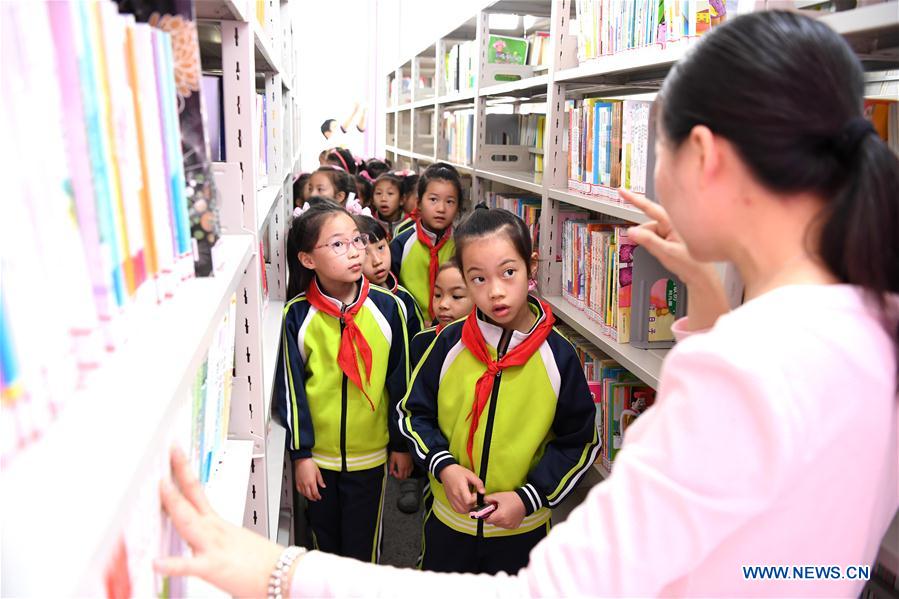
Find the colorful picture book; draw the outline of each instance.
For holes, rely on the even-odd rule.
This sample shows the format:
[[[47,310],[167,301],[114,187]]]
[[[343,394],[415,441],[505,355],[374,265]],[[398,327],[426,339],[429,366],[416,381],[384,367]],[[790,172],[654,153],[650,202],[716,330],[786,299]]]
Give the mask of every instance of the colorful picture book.
[[[487,54],[487,62],[491,64],[499,64],[522,65],[527,64],[529,43],[528,39],[496,35],[491,34],[488,39]]]

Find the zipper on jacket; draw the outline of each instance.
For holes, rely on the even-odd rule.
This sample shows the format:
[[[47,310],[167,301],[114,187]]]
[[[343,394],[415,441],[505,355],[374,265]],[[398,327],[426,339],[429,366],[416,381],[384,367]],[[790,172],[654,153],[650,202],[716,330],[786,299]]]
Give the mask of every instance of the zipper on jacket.
[[[347,466],[346,447],[347,408],[348,379],[346,374],[342,373],[342,380],[341,418],[340,427],[340,437],[341,469],[342,472],[348,472]],[[340,326],[341,340],[345,327],[345,321],[344,314],[347,306],[341,306]]]
[[[499,371],[495,376],[485,429],[484,440],[480,466],[479,471],[479,477],[486,488],[490,446],[492,439],[492,432],[495,416],[501,379],[502,371]],[[497,349],[497,360],[501,359],[507,351],[512,335],[512,331],[503,330]],[[484,521],[480,518],[477,522],[477,537],[483,537]],[[482,504],[484,500],[484,496],[479,493],[477,499],[478,504]]]

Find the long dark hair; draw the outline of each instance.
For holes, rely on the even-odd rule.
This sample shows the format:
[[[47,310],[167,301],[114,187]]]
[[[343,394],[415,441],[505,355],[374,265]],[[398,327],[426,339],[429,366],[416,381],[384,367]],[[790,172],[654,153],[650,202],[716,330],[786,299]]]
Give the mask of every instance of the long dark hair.
[[[703,125],[732,143],[759,181],[776,192],[816,192],[828,201],[820,221],[820,239],[809,240],[829,270],[842,281],[865,289],[881,309],[886,323],[896,317],[889,313],[888,294],[899,292],[899,194],[899,161],[863,118],[864,77],[861,63],[842,37],[824,24],[793,12],[769,11],[744,15],[710,32],[696,49],[673,67],[658,96],[663,134],[676,146],[685,140],[695,125]],[[899,346],[899,328],[893,331],[894,342]],[[721,84],[733,80],[740,84]]]
[[[504,209],[498,208],[475,209],[455,230],[453,237],[456,250],[452,260],[464,276],[463,257],[463,250],[472,240],[495,233],[502,232],[506,234],[530,272],[531,258],[533,252],[530,232],[524,222],[516,215]]]
[[[338,214],[345,214],[350,216],[346,209],[335,203],[332,199],[321,196],[312,196],[307,200],[310,206],[303,214],[294,219],[287,237],[286,246],[288,272],[287,297],[292,298],[306,291],[314,277],[314,271],[303,266],[298,257],[299,252],[311,252],[318,243],[322,226],[330,218]]]

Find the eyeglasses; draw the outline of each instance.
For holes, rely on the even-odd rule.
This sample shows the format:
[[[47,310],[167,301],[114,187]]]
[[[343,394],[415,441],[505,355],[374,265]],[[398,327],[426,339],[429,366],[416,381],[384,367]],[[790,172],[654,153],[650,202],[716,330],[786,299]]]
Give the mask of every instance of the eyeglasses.
[[[359,234],[351,239],[335,240],[328,243],[317,245],[314,249],[329,247],[336,256],[344,256],[348,251],[351,243],[357,250],[365,250],[369,243],[369,236],[366,234]]]

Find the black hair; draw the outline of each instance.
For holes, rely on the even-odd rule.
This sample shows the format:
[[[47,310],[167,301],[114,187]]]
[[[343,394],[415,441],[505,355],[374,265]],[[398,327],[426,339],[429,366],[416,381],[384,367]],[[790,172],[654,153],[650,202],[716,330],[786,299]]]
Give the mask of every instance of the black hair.
[[[289,231],[286,243],[288,274],[287,294],[288,298],[292,298],[306,291],[314,276],[314,271],[303,266],[298,257],[299,252],[311,252],[318,242],[322,226],[330,218],[338,214],[344,214],[349,215],[345,208],[336,203],[332,199],[321,196],[313,196],[308,199],[310,207],[301,215],[294,219]]]
[[[454,186],[457,196],[459,208],[458,212],[461,213],[464,209],[464,199],[461,181],[458,171],[450,164],[443,162],[436,162],[428,167],[418,179],[418,192],[419,202],[423,198],[430,182],[437,180],[445,181],[450,183]]]
[[[304,191],[305,186],[311,176],[311,173],[304,172],[299,175],[293,184],[293,194],[295,207],[300,206],[305,202]]]
[[[357,174],[357,166],[355,158],[350,151],[344,148],[333,148],[328,153],[325,159],[327,163],[341,168],[351,175]]]
[[[409,194],[417,191],[418,182],[420,178],[418,174],[414,172],[403,176],[402,181],[402,187],[401,191],[404,198],[408,196]]]
[[[326,119],[321,125],[321,132],[323,135],[330,131],[331,129],[331,123],[336,122],[336,119]]]
[[[369,206],[371,202],[373,187],[372,182],[361,175],[357,174],[354,177],[357,195],[363,207]]]
[[[665,138],[676,147],[700,124],[731,142],[760,182],[776,192],[816,192],[828,203],[813,231],[820,230],[820,238],[809,241],[830,271],[841,281],[864,288],[875,300],[887,322],[896,316],[889,314],[887,294],[899,292],[899,238],[895,229],[899,219],[899,160],[863,118],[864,77],[861,63],[845,40],[825,24],[793,12],[765,11],[741,16],[709,32],[694,51],[677,63],[665,80],[657,100],[661,111],[660,125]],[[894,342],[899,350],[899,329],[893,329]],[[740,84],[721,85],[726,79]]]
[[[402,192],[403,186],[403,181],[402,177],[393,172],[385,172],[378,177],[374,182],[372,186],[374,195],[374,191],[378,184],[385,181],[389,182],[396,187],[399,195],[399,204],[398,209],[402,212],[402,206],[403,196]]]
[[[455,229],[453,237],[455,248],[453,260],[464,276],[464,271],[462,258],[464,247],[474,239],[484,237],[501,231],[507,234],[511,242],[529,270],[533,253],[531,236],[527,226],[519,217],[504,209],[498,208],[488,208],[474,211]]]
[[[390,170],[391,166],[384,161],[376,158],[372,158],[365,162],[362,170],[366,171],[373,180],[378,178],[382,174]]]
[[[362,215],[354,215],[353,217],[360,232],[368,235],[369,243],[376,243],[384,240],[388,240],[388,234],[385,228],[380,223],[370,216]]]
[[[344,202],[348,199],[350,193],[356,193],[355,182],[350,174],[343,170],[329,165],[325,165],[318,168],[313,174],[322,173],[327,174],[337,193],[342,191],[345,195]],[[338,198],[331,198],[335,200]]]

